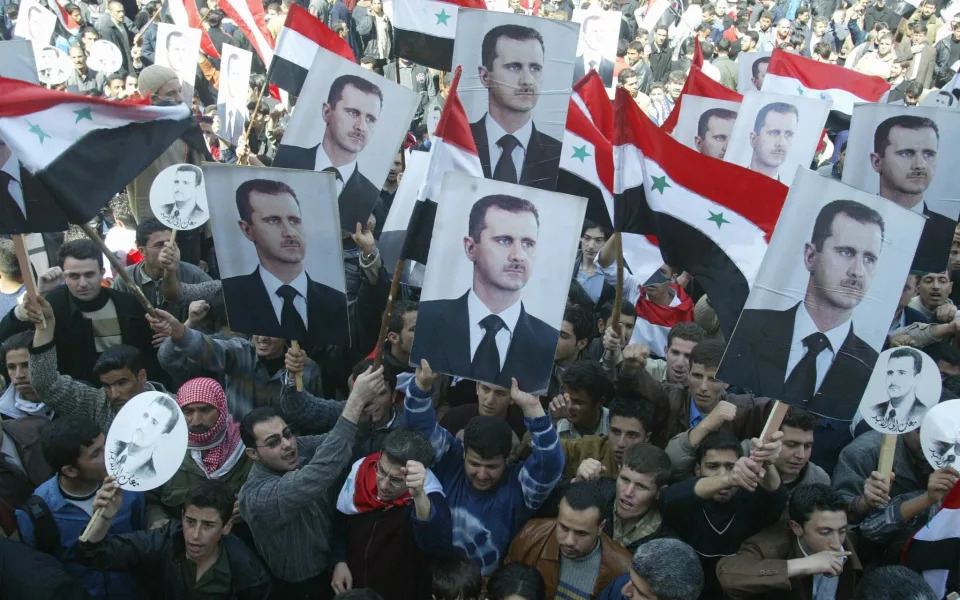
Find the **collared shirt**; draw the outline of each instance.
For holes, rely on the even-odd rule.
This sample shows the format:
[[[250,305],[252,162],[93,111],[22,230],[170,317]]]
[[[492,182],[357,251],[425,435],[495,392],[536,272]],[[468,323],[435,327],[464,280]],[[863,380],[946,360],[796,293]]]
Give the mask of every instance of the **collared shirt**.
[[[698,425],[705,418],[700,412],[695,403],[693,395],[690,395],[690,409],[689,428],[692,429]]]
[[[284,300],[277,292],[284,283],[278,279],[266,269],[261,266],[258,270],[274,309],[278,322],[281,322],[281,317]],[[301,273],[292,281],[288,284],[296,290],[298,294],[293,301],[294,307],[300,315],[303,321],[305,327],[309,327],[307,312],[307,303],[306,299],[308,284],[307,277],[305,271],[301,271]]]
[[[484,328],[480,325],[480,321],[489,315],[493,314],[477,296],[472,287],[468,294],[468,312],[470,328],[470,355],[472,360],[485,333]],[[520,315],[522,303],[520,299],[511,306],[497,314],[503,321],[505,326],[498,331],[495,338],[500,361],[500,367],[503,368],[510,343]]]
[[[819,331],[806,309],[801,301],[796,314],[787,366],[784,376],[785,382],[807,351],[802,340],[809,335]],[[850,332],[853,324],[849,320],[824,333],[831,345],[819,353],[816,360],[816,385],[815,390],[819,388],[828,372],[837,352]]]
[[[587,275],[583,268],[583,263],[581,262],[576,275],[576,279],[582,286],[590,297],[595,303],[599,300],[607,274],[606,270],[599,265],[599,263],[595,262],[595,270],[593,274]],[[616,270],[612,268],[614,277],[616,277]]]
[[[198,600],[214,600],[229,596],[232,588],[232,576],[228,557],[221,544],[217,559],[214,564],[205,571],[198,581],[196,576],[197,570],[196,563],[188,556],[184,563],[185,569],[187,573],[186,582],[188,588],[192,588],[191,598]]]
[[[598,70],[602,60],[602,56],[598,53],[589,53],[585,52],[582,57],[583,64],[583,68],[585,73],[591,70]],[[592,68],[590,62],[594,63]]]
[[[321,143],[317,148],[317,151],[314,170],[319,171],[332,167],[336,169],[339,174],[336,183],[336,187],[338,195],[342,192],[346,181],[350,179],[357,167],[357,162],[356,160],[341,166],[335,166],[325,152]]]
[[[602,406],[600,419],[596,428],[593,432],[579,432],[567,418],[561,419],[556,423],[556,428],[559,438],[564,439],[578,439],[584,436],[603,436],[609,434],[609,409]]]
[[[835,600],[839,581],[839,577],[827,577],[819,574],[813,576],[812,595],[812,600]],[[797,544],[801,552],[806,557],[810,556],[797,539]]]
[[[8,187],[8,191],[13,199],[17,204],[23,214],[26,218],[26,213],[22,188],[20,179],[21,177],[19,160],[12,156],[0,168],[0,170],[11,177]]]
[[[488,150],[490,154],[490,171],[494,171],[503,151],[497,143],[507,133],[491,115],[487,114],[484,120],[488,143]],[[515,165],[518,181],[521,175],[526,152],[532,135],[533,125],[532,118],[519,129],[511,134],[520,142],[514,149],[511,157]]]

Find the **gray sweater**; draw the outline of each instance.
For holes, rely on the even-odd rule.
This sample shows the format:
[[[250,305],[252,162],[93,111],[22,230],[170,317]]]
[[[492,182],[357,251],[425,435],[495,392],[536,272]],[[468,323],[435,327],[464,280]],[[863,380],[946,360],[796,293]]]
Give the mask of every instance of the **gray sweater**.
[[[321,574],[330,567],[331,536],[331,516],[335,508],[335,498],[339,490],[338,479],[350,463],[352,445],[356,430],[356,425],[341,417],[329,433],[318,436],[300,436],[297,441],[302,466],[296,470],[280,474],[258,463],[253,466],[239,494],[239,508],[253,535],[257,549],[273,575],[282,581],[299,582]]]

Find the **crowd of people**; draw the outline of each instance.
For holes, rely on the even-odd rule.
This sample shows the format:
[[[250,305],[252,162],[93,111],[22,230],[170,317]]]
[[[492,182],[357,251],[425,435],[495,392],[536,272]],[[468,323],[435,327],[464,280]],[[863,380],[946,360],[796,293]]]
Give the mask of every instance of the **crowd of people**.
[[[199,135],[179,140],[104,208],[94,224],[156,311],[148,316],[129,286],[79,228],[45,236],[36,299],[30,298],[12,241],[0,238],[0,417],[0,596],[7,598],[318,598],[424,600],[648,599],[935,600],[920,573],[900,565],[905,543],[932,518],[960,476],[954,467],[931,469],[923,455],[917,430],[898,436],[892,477],[877,471],[883,436],[860,419],[837,422],[791,405],[776,433],[760,436],[775,402],[716,379],[726,343],[709,300],[695,278],[664,264],[658,282],[628,282],[621,307],[615,305],[612,231],[601,224],[584,222],[547,394],[450,377],[410,360],[417,325],[419,288],[404,285],[379,333],[391,286],[377,243],[404,170],[404,149],[430,150],[429,116],[443,107],[452,77],[394,56],[391,25],[380,0],[313,0],[305,7],[349,43],[359,62],[420,93],[421,101],[367,224],[343,238],[350,343],[308,345],[229,329],[217,261],[209,226],[174,233],[153,216],[148,198],[151,181],[168,165],[209,161],[270,166],[288,119],[289,107],[266,96],[255,112],[249,138],[234,146],[220,137],[216,114],[217,60],[200,52],[193,98],[185,98],[176,72],[154,64],[158,3],[83,0],[63,7],[81,28],[75,36],[54,35],[50,43],[68,51],[75,68],[62,90],[116,99],[148,94],[154,104],[193,103]],[[736,90],[740,53],[778,48],[885,78],[894,86],[889,101],[913,104],[954,77],[960,56],[960,19],[954,2],[924,0],[907,19],[880,0],[772,0],[671,4],[650,31],[639,27],[648,5],[632,0],[508,0],[490,8],[567,20],[576,9],[622,13],[614,78],[657,124],[665,121],[681,92],[699,39],[705,73]],[[188,447],[173,478],[149,492],[125,491],[107,474],[105,436],[124,404],[143,392],[161,392],[175,401],[188,425]],[[960,270],[960,233],[956,234],[945,272],[910,272],[886,344],[912,347],[934,358],[943,381],[943,399],[960,397],[960,338],[953,278]],[[682,295],[696,307],[671,327],[663,348],[630,343],[641,301],[669,307]],[[250,43],[212,0],[200,8],[210,40],[250,48]],[[107,38],[123,51],[123,71],[97,74],[85,65],[90,45]],[[255,57],[248,91],[251,112],[265,86],[265,68]],[[4,0],[0,36],[10,38],[18,16],[18,3]],[[269,27],[276,34],[290,5],[265,4]],[[838,152],[823,174],[839,178],[844,154]],[[751,82],[759,88],[766,68],[761,63]]]

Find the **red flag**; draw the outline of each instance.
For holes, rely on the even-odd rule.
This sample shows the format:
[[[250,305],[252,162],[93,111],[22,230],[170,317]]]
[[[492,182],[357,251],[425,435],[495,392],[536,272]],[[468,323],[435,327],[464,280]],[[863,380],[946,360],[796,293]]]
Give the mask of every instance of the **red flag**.
[[[321,47],[355,63],[355,57],[351,48],[340,36],[303,8],[296,4],[291,4],[289,11],[276,43],[273,62],[270,66],[271,83],[295,96],[299,94],[316,54]]]
[[[198,11],[196,3],[192,0],[168,0],[166,6],[170,16],[176,25],[182,27],[189,27],[201,30],[201,51],[208,56],[214,58],[220,58],[220,55],[206,30],[202,26],[202,20]]]
[[[692,60],[692,65],[702,69],[704,59],[700,42],[699,37],[695,35],[694,38],[694,54]]]
[[[685,94],[738,102],[742,102],[743,96],[705,75],[699,67],[692,66],[685,83],[682,92],[669,116],[661,127],[664,131],[671,133],[675,127],[679,118],[680,106]],[[699,42],[696,47],[699,49]]]
[[[274,40],[266,24],[263,4],[258,0],[217,0],[217,5],[229,18],[233,20],[253,47],[265,65],[270,65],[273,57]],[[192,0],[185,0],[188,4]]]

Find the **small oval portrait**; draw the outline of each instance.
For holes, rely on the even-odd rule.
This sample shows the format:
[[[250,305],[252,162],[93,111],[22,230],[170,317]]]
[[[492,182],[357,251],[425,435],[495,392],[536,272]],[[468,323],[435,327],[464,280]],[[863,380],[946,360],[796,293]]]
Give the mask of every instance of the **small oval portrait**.
[[[122,65],[122,55],[120,50],[116,45],[109,41],[100,39],[92,43],[87,60],[87,67],[93,70],[108,75],[114,73],[120,69]]]
[[[960,400],[949,400],[939,404],[928,411],[922,423],[920,430],[920,438],[922,450],[927,461],[935,469],[950,467],[957,468],[960,463],[960,406]]]
[[[139,394],[127,402],[114,419],[106,438],[106,464],[108,474],[114,476],[122,489],[133,491],[147,491],[160,486],[172,477],[182,462],[187,448],[188,428],[182,412],[173,398],[161,392],[151,391]]]
[[[937,365],[929,355],[912,347],[898,347],[886,350],[880,354],[870,378],[860,405],[860,412],[866,422],[874,429],[883,433],[900,434],[919,428],[928,410],[939,402],[941,393],[941,378]]]
[[[48,85],[57,85],[66,82],[73,69],[72,63],[68,55],[60,49],[53,46],[44,46],[37,51],[36,56],[36,64],[39,82]]]
[[[151,187],[149,198],[151,209],[158,220],[172,229],[181,230],[193,229],[202,225],[209,219],[209,213],[202,170],[198,166],[187,164],[178,164],[166,168],[156,177]]]

